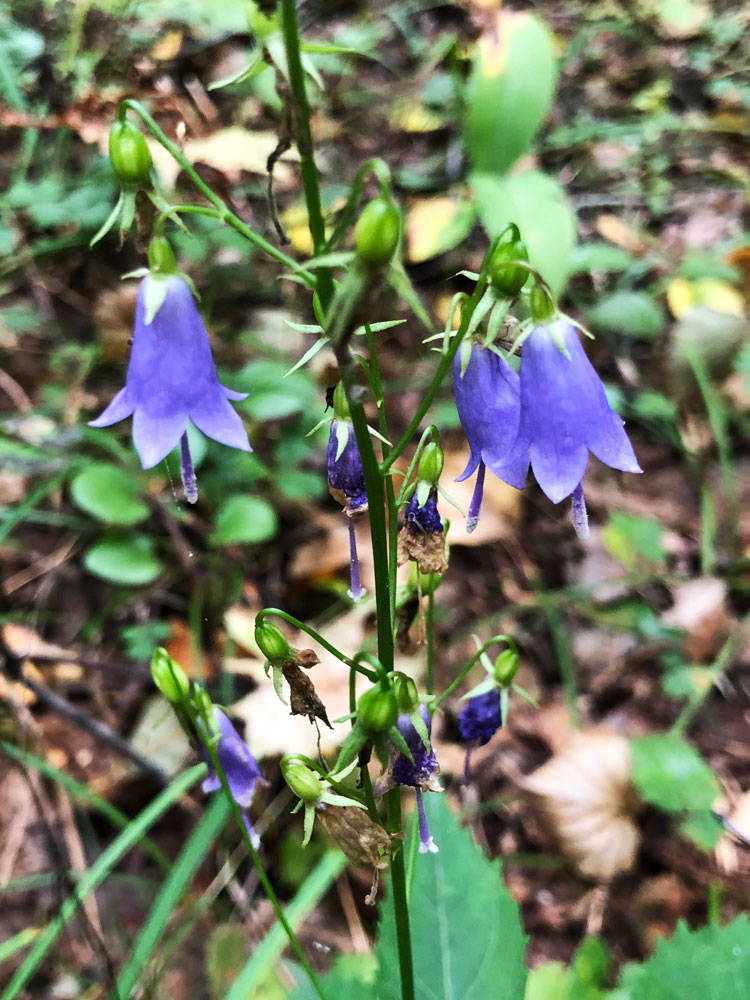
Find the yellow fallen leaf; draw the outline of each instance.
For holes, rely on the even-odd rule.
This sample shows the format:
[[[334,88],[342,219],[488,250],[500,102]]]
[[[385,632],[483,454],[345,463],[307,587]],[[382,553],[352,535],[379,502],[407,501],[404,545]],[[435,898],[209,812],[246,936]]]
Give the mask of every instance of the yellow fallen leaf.
[[[218,130],[206,138],[187,139],[182,150],[191,163],[203,163],[220,171],[231,181],[238,181],[242,171],[265,176],[268,157],[278,145],[278,135],[271,131],[253,132],[238,126]],[[146,138],[158,173],[167,189],[173,187],[180,170],[179,165],[163,147],[154,140]],[[281,186],[288,186],[293,180],[293,173],[288,161],[296,161],[299,157],[295,149],[286,151],[276,165],[274,171],[275,182]]]
[[[415,201],[408,210],[405,226],[407,258],[410,263],[421,263],[449,250],[461,243],[471,231],[474,219],[474,211],[469,201],[457,198],[444,196]]]
[[[705,278],[692,282],[680,277],[671,280],[667,288],[667,300],[672,313],[678,320],[695,306],[702,306],[718,312],[740,317],[744,315],[744,301],[740,292],[734,287],[726,282],[716,279]]]

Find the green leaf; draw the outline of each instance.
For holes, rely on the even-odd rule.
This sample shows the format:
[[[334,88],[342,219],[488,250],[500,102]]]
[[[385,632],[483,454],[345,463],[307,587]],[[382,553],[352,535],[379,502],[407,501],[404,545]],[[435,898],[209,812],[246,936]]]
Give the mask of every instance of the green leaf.
[[[651,519],[632,515],[625,512],[615,512],[610,518],[602,533],[602,539],[607,550],[628,569],[633,569],[640,564],[658,565],[664,561],[666,553],[663,543],[664,529],[658,522]]]
[[[593,241],[578,246],[573,250],[569,267],[570,275],[594,272],[613,273],[625,271],[633,261],[632,255],[622,248],[602,241]]]
[[[538,270],[557,296],[564,288],[568,273],[568,264],[576,239],[576,218],[558,181],[538,171],[532,171],[503,178],[477,173],[470,178],[477,201],[480,218],[490,238],[498,236],[511,221],[519,227],[521,236],[527,247],[531,265]]]
[[[618,989],[609,995],[610,1000],[677,1000],[681,998],[699,998],[703,1000],[747,1000],[750,977],[750,924],[746,915],[742,914],[726,926],[709,925],[693,933],[681,921],[670,939],[659,939],[654,954],[645,964],[629,964],[624,968]]]
[[[704,810],[686,817],[680,824],[680,829],[683,835],[694,842],[701,849],[708,852],[714,850],[724,832],[722,824],[712,811]]]
[[[218,512],[214,531],[211,537],[211,543],[217,545],[243,543],[260,543],[268,540],[274,536],[278,529],[278,520],[273,507],[265,500],[259,497],[237,495],[228,498]]]
[[[644,292],[634,291],[619,291],[601,300],[588,314],[589,321],[592,326],[607,332],[620,333],[644,339],[654,339],[660,335],[664,326],[664,316],[650,295]]]
[[[149,508],[138,496],[139,492],[137,482],[118,466],[108,463],[100,462],[90,465],[74,477],[71,483],[71,496],[75,504],[87,513],[105,522],[116,525],[131,526],[139,523],[149,516]]]
[[[116,532],[112,532],[90,547],[84,557],[84,566],[92,574],[113,583],[129,586],[141,586],[153,582],[163,569],[162,564],[154,553],[151,540],[145,536]]]
[[[375,995],[376,962],[371,955],[344,954],[337,958],[331,971],[326,976],[321,978],[321,986],[328,1000],[379,1000],[379,993]],[[288,1000],[319,1000],[319,996],[301,969],[295,972],[300,985]]]
[[[307,374],[301,371],[288,372],[289,364],[283,361],[259,360],[246,365],[233,379],[232,387],[240,391],[248,391],[249,397],[237,404],[237,408],[247,413],[256,421],[279,419],[307,411],[319,405],[322,413],[324,406]]]
[[[709,810],[720,793],[718,781],[711,770],[699,754],[682,738],[668,734],[651,734],[633,738],[630,742],[632,757],[632,778],[642,798],[646,801],[668,812],[684,812]]]
[[[460,826],[450,811],[444,795],[425,794],[425,803],[432,836],[439,849],[438,854],[416,854],[416,832],[413,828],[405,848],[408,863],[413,862],[409,891],[411,932],[414,958],[416,1000],[485,1000],[496,997],[505,1000],[520,1000],[524,995],[526,973],[523,963],[526,939],[521,930],[518,908],[501,880],[500,863],[487,860],[468,832]],[[376,950],[379,963],[378,1000],[401,1000],[398,966],[395,921],[392,897],[388,894]]]
[[[517,158],[527,151],[552,102],[557,74],[552,37],[546,25],[532,14],[524,12],[501,16],[497,32],[487,32],[477,45],[471,79],[468,86],[465,140],[476,171],[497,175],[505,174]]]

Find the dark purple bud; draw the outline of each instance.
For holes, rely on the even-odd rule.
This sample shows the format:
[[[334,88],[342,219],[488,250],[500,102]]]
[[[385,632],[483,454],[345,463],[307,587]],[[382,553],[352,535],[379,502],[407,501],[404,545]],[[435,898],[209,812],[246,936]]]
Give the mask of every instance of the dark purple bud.
[[[495,688],[467,700],[459,716],[459,728],[462,737],[466,742],[481,746],[486,745],[494,734],[502,726],[501,693],[499,688]]]
[[[419,506],[417,490],[413,493],[405,509],[405,522],[408,529],[412,534],[443,532],[443,526],[437,506],[437,498],[436,491],[432,490],[424,505]]]
[[[413,756],[413,763],[404,753],[399,753],[393,762],[392,775],[394,784],[419,788],[428,788],[436,783],[436,777],[439,772],[439,766],[432,746],[426,746],[410,715],[400,714],[396,723],[397,727]],[[429,735],[431,728],[429,713],[425,705],[420,705],[419,712]]]

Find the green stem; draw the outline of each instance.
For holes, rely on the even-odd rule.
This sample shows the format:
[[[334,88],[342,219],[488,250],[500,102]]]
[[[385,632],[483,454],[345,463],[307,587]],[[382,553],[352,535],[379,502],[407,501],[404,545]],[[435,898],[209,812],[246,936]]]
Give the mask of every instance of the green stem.
[[[433,694],[433,672],[434,650],[434,590],[428,594],[425,618],[426,644],[426,657],[425,678],[426,692],[429,696]]]
[[[402,1000],[415,1000],[414,975],[410,929],[403,845],[395,845],[391,857],[391,876],[402,996]],[[401,793],[398,787],[391,790],[387,795],[388,828],[393,832],[402,830],[401,805]]]
[[[304,71],[301,58],[300,39],[295,0],[280,0],[280,14],[288,67],[290,88],[294,99],[293,118],[296,143],[299,151],[302,180],[308,214],[308,222],[316,256],[325,251],[325,227],[323,219],[310,123],[310,108],[306,91]],[[317,290],[324,311],[328,306],[333,296],[333,278],[330,268],[322,268],[318,270]]]
[[[565,700],[570,722],[574,728],[581,728],[581,717],[577,701],[578,694],[574,666],[565,629],[559,607],[543,592],[538,592],[538,604],[546,617],[551,634],[560,669]]]
[[[710,682],[703,688],[691,696],[671,729],[672,735],[683,735],[690,726],[707,698],[722,677],[730,667],[750,625],[750,613],[744,617],[735,631],[724,643],[708,672]]]
[[[220,219],[233,228],[256,246],[304,279],[310,288],[315,287],[315,277],[286,254],[271,244],[245,224],[240,218],[230,211],[224,203],[200,177],[179,147],[168,138],[152,117],[138,101],[127,99],[121,102],[118,113],[120,118],[124,118],[126,109],[130,109],[139,116],[153,136],[167,150],[189,177],[195,186],[218,211]]]

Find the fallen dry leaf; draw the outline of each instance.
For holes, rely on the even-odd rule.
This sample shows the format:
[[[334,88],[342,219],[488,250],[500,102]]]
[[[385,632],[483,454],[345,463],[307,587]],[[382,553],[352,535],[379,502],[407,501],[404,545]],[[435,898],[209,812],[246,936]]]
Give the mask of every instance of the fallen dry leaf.
[[[727,587],[725,580],[711,577],[700,577],[678,585],[673,591],[674,605],[661,616],[665,625],[686,631],[685,653],[693,662],[704,663],[711,659],[727,635],[731,623],[726,603]]]
[[[628,741],[620,735],[602,730],[574,733],[568,746],[541,767],[520,782],[521,786],[540,798],[543,807],[559,839],[563,852],[571,858],[584,876],[607,881],[633,865],[640,836],[633,819],[635,801],[630,780],[630,753]]]

